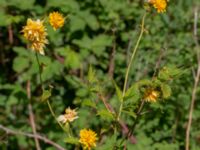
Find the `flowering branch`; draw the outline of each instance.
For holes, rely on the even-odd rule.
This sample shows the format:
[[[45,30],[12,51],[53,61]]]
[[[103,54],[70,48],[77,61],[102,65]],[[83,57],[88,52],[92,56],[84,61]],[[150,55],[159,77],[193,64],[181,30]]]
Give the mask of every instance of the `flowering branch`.
[[[120,118],[121,113],[123,108],[123,104],[125,93],[126,91],[128,78],[131,66],[133,61],[135,57],[135,55],[137,51],[138,47],[144,32],[145,31],[144,26],[145,21],[146,13],[145,13],[142,19],[141,28],[140,34],[137,41],[132,54],[131,57],[130,61],[128,65],[125,77],[124,85],[122,95],[122,100],[120,106],[118,115],[117,120],[121,119]]]

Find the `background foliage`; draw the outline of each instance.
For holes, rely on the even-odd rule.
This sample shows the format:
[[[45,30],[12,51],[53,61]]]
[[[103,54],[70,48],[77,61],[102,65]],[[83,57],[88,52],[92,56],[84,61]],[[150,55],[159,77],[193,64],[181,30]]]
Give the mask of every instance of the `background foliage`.
[[[58,10],[67,16],[67,21],[62,29],[55,32],[48,26],[48,34],[49,44],[45,50],[47,56],[39,56],[44,66],[42,76],[47,89],[49,85],[53,86],[51,99],[51,103],[57,115],[61,114],[66,107],[78,108],[79,118],[74,123],[74,132],[78,134],[80,129],[85,128],[93,128],[100,136],[99,144],[96,149],[101,150],[105,150],[110,149],[114,142],[114,136],[110,135],[108,129],[111,121],[110,117],[104,112],[103,105],[95,96],[90,94],[86,85],[88,71],[90,64],[96,71],[96,77],[101,83],[101,87],[110,103],[117,107],[119,102],[116,95],[113,94],[115,90],[109,77],[113,77],[118,85],[122,87],[124,79],[126,67],[140,28],[141,17],[144,11],[141,0],[98,0],[94,1],[90,0],[42,0],[0,0],[0,7],[0,107],[0,124],[10,128],[30,132],[32,132],[29,119],[28,105],[30,101],[27,97],[26,88],[29,81],[32,95],[31,99],[36,120],[37,128],[37,132],[47,136],[50,139],[68,149],[73,149],[73,146],[64,142],[65,135],[51,115],[46,104],[39,101],[39,97],[41,94],[41,88],[39,84],[38,68],[34,53],[26,48],[26,44],[20,32],[27,18],[45,18],[52,10]],[[131,69],[129,84],[144,78],[151,78],[155,70],[155,67],[161,54],[160,68],[166,65],[175,65],[187,70],[180,79],[173,81],[172,95],[169,99],[158,104],[149,104],[147,107],[148,113],[144,115],[137,125],[134,136],[137,138],[137,144],[128,144],[128,149],[145,150],[180,150],[184,149],[185,132],[188,112],[194,80],[192,70],[196,68],[196,58],[195,45],[193,37],[194,10],[195,6],[200,8],[200,2],[193,0],[180,0],[178,1],[170,1],[169,6],[166,13],[159,15],[155,13],[149,14],[147,17],[145,26],[148,31],[144,36],[138,50],[137,56]],[[34,140],[21,136],[5,136],[5,132],[0,131],[0,148],[13,150],[16,149],[35,149],[35,145]],[[191,132],[191,150],[200,150],[200,127],[198,124],[200,121],[200,108],[199,97],[197,96]],[[40,142],[42,149],[54,149],[50,145]],[[114,53],[114,66],[111,65],[113,53]],[[198,28],[198,35],[200,35],[200,28]],[[94,115],[97,110],[99,115]],[[92,110],[89,106],[95,107]],[[131,118],[128,124],[132,123]]]

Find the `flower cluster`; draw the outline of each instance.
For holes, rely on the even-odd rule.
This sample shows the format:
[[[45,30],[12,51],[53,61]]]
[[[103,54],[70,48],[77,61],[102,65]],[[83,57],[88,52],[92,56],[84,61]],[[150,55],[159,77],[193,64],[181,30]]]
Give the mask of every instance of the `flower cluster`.
[[[25,39],[29,41],[31,46],[30,47],[32,50],[41,54],[44,55],[44,48],[46,44],[48,44],[46,28],[44,25],[44,21],[38,20],[40,19],[34,20],[30,19],[27,19],[27,23],[26,24],[23,28],[21,32],[22,32]],[[65,20],[61,14],[57,12],[51,12],[49,16],[49,22],[54,29],[55,30],[63,26],[64,24],[64,20]]]
[[[58,121],[64,124],[68,122],[69,124],[69,122],[73,122],[74,120],[78,118],[77,113],[75,109],[67,108],[65,110],[65,114],[61,115],[57,118]]]
[[[148,0],[149,3],[156,9],[158,13],[162,13],[166,11],[167,3],[167,1],[165,0]]]
[[[87,150],[91,150],[92,147],[96,147],[97,135],[95,132],[89,129],[82,129],[80,132],[80,138],[79,142],[83,145],[83,148]]]

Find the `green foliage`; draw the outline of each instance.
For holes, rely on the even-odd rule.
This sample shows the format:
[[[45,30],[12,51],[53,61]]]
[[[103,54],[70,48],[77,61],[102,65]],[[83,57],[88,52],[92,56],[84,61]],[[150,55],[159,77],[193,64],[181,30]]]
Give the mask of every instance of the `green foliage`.
[[[121,89],[119,88],[117,84],[113,81],[113,83],[115,87],[116,93],[119,101],[122,101],[123,97]]]
[[[124,102],[121,119],[129,128],[137,117],[137,111],[146,88],[152,87],[160,92],[159,103],[145,103],[143,110],[135,128],[134,136],[137,141],[136,145],[127,140],[127,149],[146,150],[184,150],[185,129],[194,81],[193,72],[197,68],[196,53],[197,48],[194,41],[193,31],[194,23],[194,8],[200,6],[199,1],[190,0],[180,1],[169,1],[166,13],[158,14],[151,10],[147,15],[145,26],[146,31],[142,39],[130,72],[127,89],[123,98],[122,93],[125,72],[140,29],[141,17],[144,11],[141,1],[105,0],[98,0],[94,1],[88,0],[51,0],[47,1],[31,0],[0,0],[0,66],[1,70],[0,77],[0,124],[17,131],[32,132],[29,120],[30,113],[27,105],[32,104],[37,133],[43,135],[67,149],[78,149],[80,145],[78,143],[79,131],[84,128],[91,128],[96,132],[99,138],[96,150],[110,150],[118,147],[122,149],[121,140],[125,137],[122,132],[121,126],[116,123],[116,118],[122,98]],[[47,15],[54,10],[62,12],[66,18],[66,22],[63,28],[56,31],[47,25],[49,43],[45,49],[45,56],[39,56],[42,69],[43,88],[47,89],[42,92],[39,77],[39,69],[34,52],[27,48],[26,42],[20,32],[27,18],[44,19],[45,23],[48,22]],[[41,102],[49,99],[51,97],[51,105],[57,117],[68,107],[77,108],[79,118],[69,126],[74,134],[70,139],[53,119],[46,104]],[[0,129],[0,149],[36,149],[34,140],[25,136],[10,136]],[[200,135],[199,131],[200,109],[198,95],[193,116],[191,134],[191,150],[198,150],[200,146],[199,141]],[[56,149],[50,144],[40,141],[41,149]],[[112,112],[108,111],[101,98],[113,108]],[[31,99],[26,95],[29,89],[31,94]],[[198,18],[197,34],[200,34]],[[114,67],[110,64],[114,55]],[[47,90],[49,85],[54,86],[52,90]],[[115,124],[118,130],[113,134]],[[197,95],[200,91],[198,86]],[[108,72],[113,69],[113,73]]]
[[[101,109],[103,110],[99,110],[97,113],[97,115],[100,115],[101,116],[103,120],[107,120],[112,121],[114,120],[114,117],[112,113],[105,109]]]
[[[41,97],[41,101],[43,102],[47,100],[51,97],[51,90],[44,90]]]
[[[172,90],[171,92],[171,87],[170,86],[166,84],[162,84],[161,86],[162,96],[164,99],[169,98],[171,96]]]
[[[68,137],[67,139],[66,137],[64,141],[67,143],[72,144],[78,144],[79,143],[79,139],[72,137]]]

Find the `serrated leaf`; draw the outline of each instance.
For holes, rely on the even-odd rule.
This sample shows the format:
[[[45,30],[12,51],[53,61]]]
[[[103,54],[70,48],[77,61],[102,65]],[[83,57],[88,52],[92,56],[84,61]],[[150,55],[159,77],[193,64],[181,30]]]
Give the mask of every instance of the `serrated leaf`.
[[[126,92],[125,95],[124,100],[126,100],[130,98],[138,99],[140,94],[138,87],[138,85],[137,84],[133,84]]]
[[[102,118],[103,119],[112,121],[113,119],[114,121],[114,117],[112,113],[105,109],[101,109],[103,110],[99,110],[97,114],[98,116],[99,114]]]
[[[72,51],[69,51],[66,59],[65,60],[65,65],[70,68],[72,69],[76,69],[80,67],[81,61],[80,63],[80,58],[79,54],[71,50]]]
[[[96,92],[101,93],[103,90],[102,86],[101,86],[97,84],[98,85],[92,85],[94,86],[90,87],[90,91],[92,92]]]
[[[125,113],[130,116],[134,118],[136,118],[137,114],[136,116],[135,112],[132,111],[122,110],[123,113]]]
[[[152,82],[152,81],[148,79],[143,79],[137,82],[138,86],[147,86],[153,83]]]
[[[76,94],[76,96],[83,97],[87,96],[88,94],[88,89],[84,88],[79,88],[81,89],[77,89]]]
[[[51,90],[44,90],[42,94],[41,99],[42,102],[47,100],[51,95]]]
[[[122,91],[121,90],[118,86],[114,80],[113,79],[113,84],[114,84],[117,96],[120,101],[124,100],[123,99]]]
[[[88,79],[89,83],[92,83],[97,82],[96,73],[94,69],[93,70],[92,66],[89,67],[88,75]]]
[[[162,84],[161,87],[162,95],[164,99],[169,98],[171,95],[171,91],[172,93],[171,88],[170,86],[166,84]]]
[[[165,81],[173,79],[173,78],[178,76],[182,74],[180,73],[184,72],[180,69],[174,66],[166,66],[168,67],[163,67],[159,72],[158,74],[158,78],[162,80],[166,80]]]
[[[87,106],[91,107],[96,108],[96,103],[91,100],[87,99],[83,100],[82,104],[83,106]]]
[[[64,139],[64,142],[71,144],[75,144],[75,145],[79,144],[79,139],[74,137],[68,137]]]

